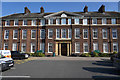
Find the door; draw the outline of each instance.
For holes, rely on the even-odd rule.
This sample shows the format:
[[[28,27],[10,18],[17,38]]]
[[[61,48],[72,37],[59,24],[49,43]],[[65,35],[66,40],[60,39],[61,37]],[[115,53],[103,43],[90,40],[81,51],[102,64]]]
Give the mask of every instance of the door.
[[[67,43],[62,43],[61,46],[61,55],[66,56],[67,56]]]

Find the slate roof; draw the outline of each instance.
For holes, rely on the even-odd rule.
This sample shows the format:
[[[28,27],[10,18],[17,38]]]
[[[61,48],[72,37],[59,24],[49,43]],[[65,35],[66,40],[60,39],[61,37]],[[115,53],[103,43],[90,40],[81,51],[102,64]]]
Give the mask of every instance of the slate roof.
[[[14,13],[16,14],[6,15],[8,16],[3,16],[2,19],[9,19],[22,18],[44,18],[42,17],[47,16],[51,14],[56,14],[54,13],[26,13],[28,14],[22,13]],[[70,12],[71,15],[73,13],[73,15],[77,14],[75,15],[79,14],[77,15],[83,15],[85,17],[120,17],[120,12],[106,12],[102,13],[96,12],[86,12],[88,13],[81,12]],[[67,13],[69,13],[68,11]],[[58,12],[57,11],[57,13],[58,13]]]

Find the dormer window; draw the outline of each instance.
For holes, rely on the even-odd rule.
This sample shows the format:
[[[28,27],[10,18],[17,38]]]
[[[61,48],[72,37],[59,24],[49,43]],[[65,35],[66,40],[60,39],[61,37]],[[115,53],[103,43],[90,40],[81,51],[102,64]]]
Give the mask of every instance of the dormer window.
[[[32,20],[32,26],[35,26],[36,24],[36,20]]]
[[[71,25],[71,19],[68,19],[68,25]]]
[[[67,17],[67,15],[66,14],[62,14],[61,17]]]
[[[53,19],[49,19],[48,22],[49,25],[52,25],[53,23]]]
[[[41,19],[41,26],[44,26],[45,24],[45,19]]]
[[[116,24],[116,19],[114,17],[112,20],[111,18],[111,23],[114,24]]]
[[[14,26],[18,26],[18,20],[14,20]]]
[[[83,19],[83,25],[87,25],[87,19]]]
[[[60,23],[60,19],[56,19],[56,25],[59,25]]]
[[[61,23],[62,25],[66,25],[66,19],[61,19]]]
[[[5,26],[9,26],[10,24],[10,20],[6,20],[5,22]]]
[[[92,19],[92,24],[95,25],[97,24],[97,19],[95,18]]]
[[[27,26],[27,20],[23,20],[23,26]]]
[[[102,24],[105,25],[106,23],[106,18],[103,18],[102,20]]]
[[[79,24],[79,18],[75,18],[74,21],[75,19],[75,24]]]

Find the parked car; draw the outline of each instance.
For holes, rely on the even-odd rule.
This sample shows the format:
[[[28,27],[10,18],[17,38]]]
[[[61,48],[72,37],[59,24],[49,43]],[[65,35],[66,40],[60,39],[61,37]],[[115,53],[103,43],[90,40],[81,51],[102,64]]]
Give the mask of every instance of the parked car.
[[[30,55],[26,53],[21,53],[18,51],[11,51],[11,57],[14,59],[25,59],[29,58]]]
[[[11,58],[11,54],[10,50],[0,50],[0,53],[2,56]]]

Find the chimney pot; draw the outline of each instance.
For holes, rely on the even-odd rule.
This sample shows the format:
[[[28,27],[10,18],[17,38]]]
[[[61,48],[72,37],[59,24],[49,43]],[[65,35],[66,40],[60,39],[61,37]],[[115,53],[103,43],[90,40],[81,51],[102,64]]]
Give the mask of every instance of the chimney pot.
[[[31,13],[29,9],[26,7],[25,6],[24,11],[25,15],[27,13]]]
[[[102,13],[105,12],[105,6],[103,5],[99,8],[98,12]]]
[[[84,13],[88,12],[88,6],[85,6],[84,9]]]
[[[42,7],[40,8],[41,12],[39,13],[44,13],[44,8]]]

